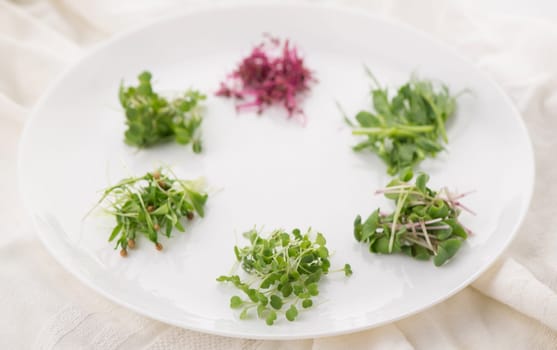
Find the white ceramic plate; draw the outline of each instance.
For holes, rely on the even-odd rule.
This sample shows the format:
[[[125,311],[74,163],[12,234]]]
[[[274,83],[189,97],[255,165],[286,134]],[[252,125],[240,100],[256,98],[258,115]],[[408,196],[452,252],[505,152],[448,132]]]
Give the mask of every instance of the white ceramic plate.
[[[74,65],[45,94],[27,124],[21,144],[20,163],[22,193],[43,242],[58,261],[87,285],[114,301],[153,318],[190,329],[229,336],[276,339],[316,337],[356,331],[399,319],[442,301],[470,283],[498,257],[511,240],[528,208],[533,182],[533,156],[527,132],[515,108],[501,90],[481,72],[443,46],[406,27],[360,13],[339,9],[277,5],[211,9],[166,19],[108,42]],[[412,72],[447,83],[453,91],[469,89],[473,92],[460,97],[457,116],[448,124],[449,150],[434,160],[425,161],[420,168],[431,174],[431,186],[448,185],[452,190],[476,190],[465,202],[480,215],[463,214],[461,220],[476,233],[451,263],[441,268],[401,256],[375,256],[352,238],[352,221],[357,214],[367,215],[379,205],[389,208],[390,203],[372,192],[389,181],[384,165],[373,154],[356,154],[349,148],[357,141],[344,124],[334,102],[339,101],[351,115],[369,106],[369,81],[361,68],[365,62],[386,85],[405,83]],[[240,321],[227,304],[235,289],[214,282],[217,276],[228,273],[234,261],[233,245],[244,243],[240,233],[256,225],[288,228],[311,226],[325,234],[334,253],[332,265],[351,263],[355,274],[348,280],[340,274],[326,278],[317,307],[303,313],[294,324],[284,320],[269,328],[260,320]],[[186,233],[163,242],[165,249],[161,254],[144,240],[138,242],[139,247],[123,260],[107,241],[112,220],[96,214],[83,222],[82,218],[100,197],[100,190],[126,176],[141,174],[161,164],[170,165],[181,178],[204,176],[214,190],[208,202],[206,218],[191,225]],[[305,127],[285,117],[283,110],[272,110],[260,117],[251,113],[235,114],[232,101],[212,96],[220,81],[264,34],[288,38],[299,47],[319,81],[303,104],[309,121]],[[152,70],[158,90],[177,91],[193,86],[209,93],[207,114],[203,127],[204,153],[195,156],[188,147],[170,144],[139,152],[123,144],[124,117],[116,97],[120,80],[135,84],[135,76],[144,69]]]

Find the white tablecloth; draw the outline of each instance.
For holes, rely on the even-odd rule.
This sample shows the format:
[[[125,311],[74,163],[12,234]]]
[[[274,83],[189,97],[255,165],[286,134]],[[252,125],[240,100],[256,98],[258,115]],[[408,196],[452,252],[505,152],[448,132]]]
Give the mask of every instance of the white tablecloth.
[[[412,317],[375,329],[346,336],[303,341],[273,342],[223,338],[180,329],[145,318],[112,303],[92,292],[63,270],[38,241],[24,213],[17,191],[16,163],[18,142],[26,117],[42,92],[63,69],[83,55],[91,45],[108,38],[115,33],[180,9],[198,6],[198,2],[171,0],[56,0],[46,1],[30,0],[10,1],[0,0],[0,349],[78,349],[334,349],[338,348],[365,349],[557,349],[557,169],[555,165],[557,144],[557,23],[526,17],[480,13],[473,5],[458,6],[456,1],[429,0],[415,1],[335,1],[398,19],[427,32],[453,47],[493,77],[513,99],[522,113],[534,144],[536,164],[536,184],[531,208],[515,241],[497,264],[470,286],[448,300]],[[333,1],[318,1],[325,5]]]

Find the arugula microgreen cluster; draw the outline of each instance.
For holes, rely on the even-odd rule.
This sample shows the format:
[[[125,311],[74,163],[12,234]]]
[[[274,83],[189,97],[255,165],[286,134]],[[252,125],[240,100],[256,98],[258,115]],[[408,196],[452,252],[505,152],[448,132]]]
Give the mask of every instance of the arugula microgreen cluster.
[[[160,234],[170,237],[174,227],[181,232],[186,231],[180,220],[184,217],[192,221],[196,212],[200,217],[204,217],[204,208],[208,195],[201,190],[203,182],[181,180],[172,175],[170,170],[161,168],[141,177],[132,177],[124,179],[115,185],[107,188],[99,202],[107,212],[115,217],[116,223],[108,241],[116,241],[115,249],[121,248],[120,253],[123,257],[127,256],[128,248],[133,249],[136,245],[136,239],[138,235],[143,235],[155,244],[156,249],[160,251],[163,247],[158,240]]]
[[[188,90],[180,97],[169,100],[154,92],[151,83],[152,74],[146,70],[138,76],[139,84],[134,87],[125,87],[121,85],[119,91],[119,99],[122,106],[125,110],[127,129],[125,133],[125,142],[130,145],[142,148],[149,147],[162,142],[173,140],[180,144],[192,144],[192,148],[195,153],[200,153],[202,148],[199,129],[202,122],[200,103],[206,96],[195,90]]]
[[[458,221],[458,217],[462,210],[471,211],[459,201],[467,194],[456,195],[450,193],[445,187],[437,192],[426,186],[430,176],[421,173],[416,179],[414,184],[409,183],[413,176],[412,172],[406,170],[400,179],[393,179],[386,188],[376,192],[384,194],[386,198],[394,200],[396,207],[394,212],[388,215],[382,214],[378,208],[363,222],[361,216],[357,216],[354,223],[354,235],[357,241],[367,244],[371,253],[389,254],[401,252],[420,260],[429,260],[432,255],[435,266],[440,266],[444,264],[455,255],[470,232]]]
[[[456,106],[456,98],[450,94],[448,87],[444,84],[437,88],[431,81],[418,79],[414,77],[408,82],[400,87],[394,96],[390,98],[387,88],[381,88],[377,81],[368,70],[375,83],[375,87],[371,89],[371,93],[374,111],[361,110],[356,116],[357,125],[351,121],[347,120],[353,128],[352,133],[356,135],[367,136],[366,140],[359,143],[352,148],[356,151],[369,149],[378,155],[388,166],[387,170],[390,175],[394,175],[406,168],[413,168],[427,157],[433,157],[445,148],[441,142],[448,143],[445,127],[446,121],[454,114]]]
[[[272,325],[277,319],[277,314],[283,312],[287,320],[294,321],[298,316],[300,310],[312,307],[314,303],[313,298],[319,294],[318,284],[323,276],[330,272],[329,251],[326,246],[326,238],[319,232],[312,241],[310,229],[303,235],[298,228],[289,233],[283,230],[274,230],[267,239],[263,237],[254,229],[243,234],[250,241],[250,245],[240,248],[234,246],[234,253],[243,270],[250,276],[250,280],[246,282],[242,281],[238,275],[221,276],[216,279],[220,282],[229,282],[244,293],[245,297],[233,296],[230,300],[230,307],[234,309],[241,309],[239,319],[245,319],[249,317],[250,310],[255,309],[258,318],[264,319],[268,325]],[[346,264],[343,269],[337,271],[344,271],[346,276],[350,276],[352,272],[350,265]]]

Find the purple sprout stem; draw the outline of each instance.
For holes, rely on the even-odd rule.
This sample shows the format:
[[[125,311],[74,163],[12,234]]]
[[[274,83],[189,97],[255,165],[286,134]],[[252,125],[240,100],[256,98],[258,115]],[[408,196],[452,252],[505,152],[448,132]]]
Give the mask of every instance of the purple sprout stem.
[[[462,209],[475,216],[476,216],[476,213],[458,201],[452,203],[457,207]]]

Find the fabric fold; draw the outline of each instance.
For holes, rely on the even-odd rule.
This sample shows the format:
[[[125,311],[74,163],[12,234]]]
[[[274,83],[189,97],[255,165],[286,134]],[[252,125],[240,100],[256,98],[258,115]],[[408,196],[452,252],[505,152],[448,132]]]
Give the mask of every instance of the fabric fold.
[[[511,258],[502,261],[499,266],[486,272],[477,280],[473,284],[474,288],[498,301],[503,303],[532,318],[541,322],[554,330],[557,330],[557,294],[552,290],[538,280],[523,266],[519,264]]]

